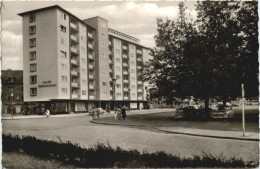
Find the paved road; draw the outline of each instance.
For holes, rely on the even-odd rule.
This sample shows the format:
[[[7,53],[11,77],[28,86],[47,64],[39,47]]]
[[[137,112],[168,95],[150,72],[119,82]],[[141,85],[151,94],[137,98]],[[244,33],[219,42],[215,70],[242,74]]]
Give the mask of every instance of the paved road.
[[[111,126],[94,124],[90,122],[91,118],[90,116],[82,116],[80,117],[69,117],[37,119],[7,120],[2,120],[3,129],[3,133],[10,133],[24,135],[30,135],[45,139],[50,139],[60,141],[70,141],[74,143],[78,143],[84,147],[89,147],[94,145],[98,142],[106,144],[108,142],[112,147],[119,146],[125,149],[136,149],[140,151],[147,150],[148,152],[163,151],[184,157],[190,157],[195,154],[199,155],[203,152],[212,154],[213,155],[222,155],[228,157],[233,157],[242,158],[246,161],[258,161],[258,156],[259,152],[258,147],[258,142],[216,139],[170,134],[161,133],[140,129],[121,126]]]

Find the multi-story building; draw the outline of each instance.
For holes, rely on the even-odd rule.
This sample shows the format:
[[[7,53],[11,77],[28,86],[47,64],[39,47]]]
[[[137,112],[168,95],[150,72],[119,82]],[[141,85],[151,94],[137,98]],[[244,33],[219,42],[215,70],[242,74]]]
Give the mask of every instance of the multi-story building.
[[[2,81],[2,93],[1,97],[2,101],[2,114],[12,114],[21,113],[23,108],[23,71],[21,70],[13,70],[10,69],[6,70],[2,70],[1,83]]]
[[[146,93],[144,83],[140,80],[138,75],[142,70],[141,62],[145,56],[149,53],[147,48],[139,44],[139,39],[130,36],[109,28],[107,20],[97,16],[89,19],[81,20],[58,5],[34,10],[18,14],[22,16],[23,24],[23,39],[24,93],[24,102],[32,104],[35,103],[42,105],[42,107],[47,107],[54,104],[57,110],[62,112],[81,111],[86,111],[94,106],[103,108],[108,107],[112,108],[125,105],[133,109],[142,108],[146,100]]]

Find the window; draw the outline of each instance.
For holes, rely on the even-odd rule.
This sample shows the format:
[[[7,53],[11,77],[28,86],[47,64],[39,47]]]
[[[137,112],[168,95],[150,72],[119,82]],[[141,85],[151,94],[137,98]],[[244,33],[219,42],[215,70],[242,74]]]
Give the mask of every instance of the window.
[[[132,54],[131,52],[131,58],[135,57],[134,56],[133,52]]]
[[[36,58],[36,51],[32,51],[31,53],[30,51],[30,60],[35,60]]]
[[[65,46],[66,46],[66,39],[62,38],[61,39],[61,44]]]
[[[62,58],[66,58],[66,52],[65,51],[61,51],[61,56]]]
[[[121,61],[120,58],[116,58],[116,62],[120,62]]]
[[[30,95],[32,96],[36,96],[37,94],[37,88],[31,88],[30,91]]]
[[[104,37],[105,37],[105,33],[103,32],[101,32],[101,36]]]
[[[36,19],[36,15],[34,14],[30,14],[29,16],[29,20],[30,22],[34,22]]]
[[[119,79],[117,80],[121,79],[120,75],[116,75],[116,79]]]
[[[103,82],[103,84],[102,82],[103,86],[107,86],[107,82]]]
[[[61,31],[66,32],[66,27],[62,25],[60,25]]]
[[[8,80],[8,82],[15,82],[15,78],[9,77]]]
[[[117,84],[117,86],[116,84],[117,88],[121,88],[121,84]]]
[[[103,77],[107,77],[108,75],[108,73],[107,72],[103,72]]]
[[[8,96],[8,101],[10,102],[14,101],[14,96]]]
[[[131,77],[131,81],[135,81],[135,77]]]
[[[86,85],[86,80],[84,79],[82,79],[82,84],[85,85]]]
[[[64,14],[64,20],[66,20],[66,14]]]
[[[35,74],[34,76],[30,76],[30,83],[32,84],[36,84],[37,82],[37,76]]]
[[[14,87],[8,87],[8,92],[14,92]]]
[[[37,71],[37,65],[35,64],[30,64],[30,71],[33,72]]]
[[[119,71],[121,71],[121,68],[118,66],[116,66],[116,70]]]
[[[86,90],[82,90],[82,95],[86,95]]]
[[[101,58],[107,58],[107,54],[103,53],[101,53]]]
[[[68,66],[66,64],[62,63],[61,65],[61,69],[66,70],[68,69]]]
[[[86,73],[86,69],[82,69],[82,73],[86,74],[84,73]]]
[[[131,73],[135,73],[135,70],[133,69],[131,69]]]
[[[104,90],[102,94],[104,95],[102,96],[107,96],[107,92],[105,91]]]
[[[117,96],[121,96],[121,93],[116,93]]]
[[[131,61],[131,65],[135,65],[135,62],[133,61]]]
[[[84,63],[86,63],[86,59],[85,58],[81,58],[81,62]]]
[[[102,42],[101,45],[102,48],[105,48],[106,47],[105,43]]]
[[[30,26],[29,29],[29,34],[31,34],[31,35],[36,33],[36,26]]]
[[[117,48],[115,53],[120,55],[121,53],[119,49],[118,50]]]
[[[105,68],[108,67],[108,64],[103,62],[102,61],[101,66]]]
[[[30,39],[30,47],[35,47],[36,45],[36,38],[32,39]]]
[[[67,88],[62,88],[62,94],[67,94]]]
[[[131,85],[131,88],[134,89],[135,89],[135,85]]]
[[[67,76],[61,76],[63,82],[67,82]]]

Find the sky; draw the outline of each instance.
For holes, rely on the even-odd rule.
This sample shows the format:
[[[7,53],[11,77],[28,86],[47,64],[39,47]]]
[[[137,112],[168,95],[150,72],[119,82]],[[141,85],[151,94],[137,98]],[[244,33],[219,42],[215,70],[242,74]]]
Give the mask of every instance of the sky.
[[[90,17],[99,16],[109,21],[109,28],[111,28],[121,32],[140,39],[140,44],[149,47],[155,47],[154,36],[156,33],[156,18],[163,18],[176,19],[178,15],[178,1],[133,1],[129,2],[115,1],[73,1],[32,1],[6,1],[1,9],[2,25],[1,33],[2,33],[1,41],[2,53],[1,57],[2,59],[2,70],[10,69],[17,70],[23,70],[22,29],[22,18],[16,14],[19,13],[45,7],[54,5],[58,5],[70,12],[82,20]],[[195,6],[196,2],[192,1],[185,1],[185,5],[187,8],[186,13],[191,15],[191,17],[196,18]]]

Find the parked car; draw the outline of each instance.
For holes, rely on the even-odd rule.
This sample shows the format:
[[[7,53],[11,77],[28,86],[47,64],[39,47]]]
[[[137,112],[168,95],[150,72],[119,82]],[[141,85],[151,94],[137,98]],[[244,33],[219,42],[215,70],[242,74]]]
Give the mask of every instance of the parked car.
[[[213,110],[211,109],[206,110],[206,109],[202,107],[197,105],[192,105],[194,106],[189,106],[178,108],[176,111],[175,118],[179,118],[196,119],[202,119],[209,118],[210,116],[208,112],[210,112]]]
[[[234,116],[234,112],[232,108],[231,104],[229,104],[224,107],[222,103],[218,103],[217,108],[218,108],[217,110],[213,110],[211,113],[211,117],[214,118],[225,118],[232,119]]]

